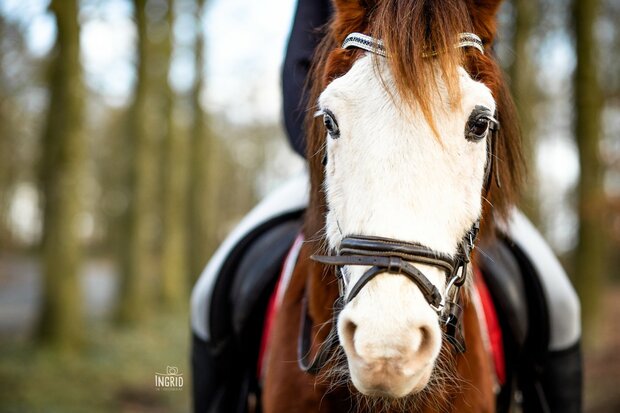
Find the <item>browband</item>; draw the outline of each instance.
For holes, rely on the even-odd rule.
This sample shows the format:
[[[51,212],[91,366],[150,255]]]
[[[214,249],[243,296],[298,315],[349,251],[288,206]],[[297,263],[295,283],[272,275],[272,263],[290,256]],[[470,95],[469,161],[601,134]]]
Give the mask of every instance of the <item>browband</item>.
[[[370,36],[360,33],[355,32],[348,35],[345,39],[341,47],[345,49],[353,47],[359,48],[376,54],[385,57],[387,57],[383,43],[381,40],[377,40]]]
[[[342,48],[345,49],[353,47],[362,49],[384,57],[388,57],[385,48],[383,41],[361,33],[354,32],[348,35],[342,44]],[[459,41],[454,46],[455,48],[474,47],[484,55],[484,49],[482,40],[475,34],[466,32],[459,34]],[[437,54],[437,52],[430,53],[424,55],[426,56],[432,56]]]

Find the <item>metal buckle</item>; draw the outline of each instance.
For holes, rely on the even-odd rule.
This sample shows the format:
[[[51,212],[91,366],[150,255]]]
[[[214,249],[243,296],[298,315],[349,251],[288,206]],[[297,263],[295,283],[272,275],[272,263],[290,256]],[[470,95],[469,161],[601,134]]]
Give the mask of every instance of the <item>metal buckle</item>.
[[[344,275],[342,268],[344,268],[342,266],[338,266],[336,271],[337,273],[337,278],[339,293],[340,297],[344,297],[346,292],[346,283]]]

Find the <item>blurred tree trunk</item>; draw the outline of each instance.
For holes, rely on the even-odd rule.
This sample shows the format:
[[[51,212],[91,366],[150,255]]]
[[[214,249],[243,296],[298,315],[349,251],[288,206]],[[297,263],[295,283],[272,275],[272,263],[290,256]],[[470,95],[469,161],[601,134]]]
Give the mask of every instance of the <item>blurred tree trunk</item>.
[[[513,48],[515,56],[509,70],[512,92],[518,111],[528,173],[528,181],[521,207],[535,225],[540,225],[540,217],[538,193],[539,188],[536,164],[536,143],[535,124],[533,115],[539,96],[536,86],[535,72],[532,57],[534,51],[529,47],[538,19],[539,0],[512,0],[515,13],[513,40]]]
[[[200,97],[204,87],[204,32],[202,24],[202,17],[206,0],[197,0],[196,20],[195,65],[196,77],[192,92],[193,117],[190,166],[190,190],[189,221],[190,273],[193,280],[197,279],[204,267],[213,248],[213,236],[214,232],[212,226],[215,221],[215,204],[213,200],[216,189],[213,170],[217,161],[216,148],[207,123],[207,119],[200,103]]]
[[[0,251],[5,251],[10,244],[8,222],[8,211],[10,194],[11,154],[9,141],[10,137],[8,130],[8,103],[7,91],[5,87],[4,70],[4,50],[0,54]],[[0,15],[0,36],[5,37],[5,20],[4,16]]]
[[[185,131],[181,131],[176,126],[174,118],[175,100],[175,94],[168,80],[161,86],[165,89],[164,98],[164,116],[166,120],[166,134],[164,138],[164,157],[163,221],[164,229],[162,244],[162,281],[161,290],[163,303],[168,307],[179,307],[186,299],[188,279],[187,250],[187,172],[188,168],[187,155],[187,137]],[[163,54],[168,67],[167,76],[170,69],[173,43],[172,30],[163,45]],[[173,27],[174,19],[174,0],[168,0],[167,20],[169,29]]]
[[[151,303],[151,291],[149,285],[154,268],[152,251],[154,235],[153,224],[154,218],[153,209],[156,204],[156,152],[156,142],[149,126],[150,121],[149,112],[153,109],[149,104],[149,66],[151,62],[148,35],[148,23],[145,7],[148,0],[134,0],[135,22],[137,26],[137,78],[129,120],[130,138],[128,143],[131,156],[129,185],[130,189],[128,210],[126,216],[126,234],[123,248],[122,283],[120,305],[118,316],[119,321],[126,323],[135,322],[145,317]]]
[[[78,276],[80,259],[79,226],[81,209],[82,181],[84,173],[84,143],[82,133],[83,105],[83,85],[80,65],[78,7],[78,0],[52,0],[50,7],[56,18],[58,31],[50,75],[50,100],[44,133],[41,178],[44,201],[43,212],[44,220],[43,257],[44,287],[42,316],[39,326],[39,334],[43,340],[64,348],[76,346],[81,340],[83,331],[81,294]]]
[[[597,42],[595,38],[594,28],[599,4],[597,0],[584,1],[573,0],[573,14],[577,61],[574,79],[575,107],[575,133],[579,151],[580,167],[580,178],[577,190],[579,223],[578,244],[575,257],[575,283],[582,302],[582,312],[585,332],[584,337],[592,337],[586,332],[595,330],[594,323],[601,294],[601,286],[606,274],[605,257],[606,245],[604,223],[604,203],[603,170],[599,150],[599,144],[601,137],[601,96],[597,73]]]

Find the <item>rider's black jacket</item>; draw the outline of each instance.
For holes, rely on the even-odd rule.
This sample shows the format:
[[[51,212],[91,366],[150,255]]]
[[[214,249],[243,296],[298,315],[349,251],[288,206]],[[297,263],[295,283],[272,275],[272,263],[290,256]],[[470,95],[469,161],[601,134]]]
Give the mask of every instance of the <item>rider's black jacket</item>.
[[[327,0],[299,0],[291,32],[283,66],[282,79],[284,121],[289,141],[294,150],[304,158],[306,143],[303,128],[304,118],[307,105],[306,82],[310,68],[313,55],[316,48],[321,39],[321,28],[327,23],[331,13],[331,2]]]

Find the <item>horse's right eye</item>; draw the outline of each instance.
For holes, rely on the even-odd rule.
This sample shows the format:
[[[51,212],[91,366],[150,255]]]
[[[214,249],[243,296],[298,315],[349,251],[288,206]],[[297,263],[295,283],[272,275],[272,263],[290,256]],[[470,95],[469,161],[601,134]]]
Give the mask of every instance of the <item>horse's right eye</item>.
[[[328,110],[323,110],[323,122],[331,138],[336,139],[340,137],[340,133],[338,125],[334,116],[332,112]]]
[[[476,142],[482,140],[487,137],[490,129],[495,128],[498,123],[489,109],[483,106],[476,106],[469,118],[465,130],[465,137],[470,141]]]
[[[490,122],[488,118],[481,117],[468,122],[468,137],[473,140],[479,140],[484,138],[487,134],[489,127],[489,122]]]

